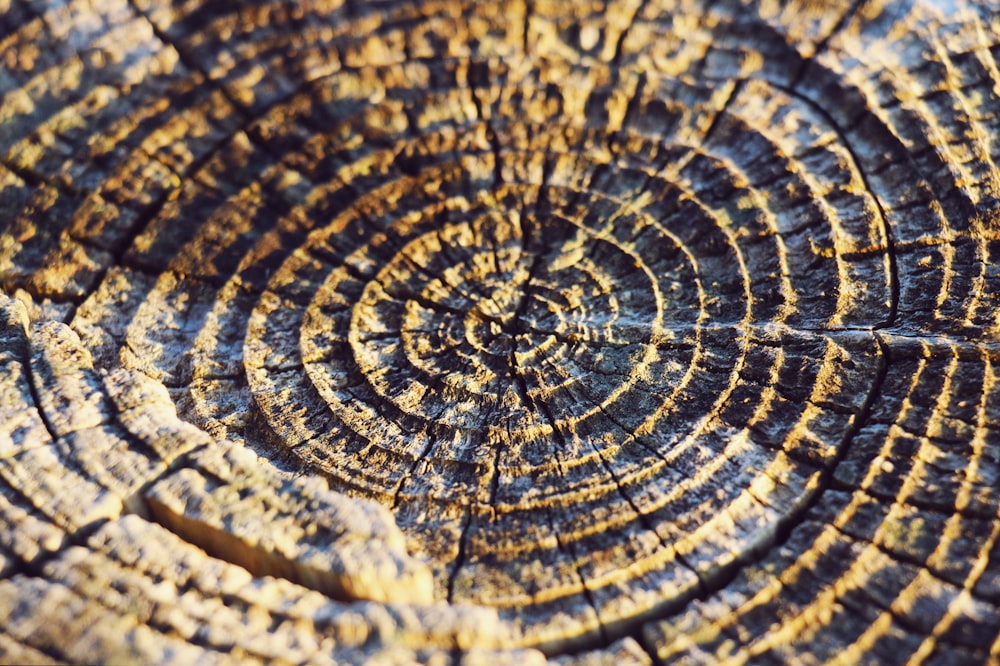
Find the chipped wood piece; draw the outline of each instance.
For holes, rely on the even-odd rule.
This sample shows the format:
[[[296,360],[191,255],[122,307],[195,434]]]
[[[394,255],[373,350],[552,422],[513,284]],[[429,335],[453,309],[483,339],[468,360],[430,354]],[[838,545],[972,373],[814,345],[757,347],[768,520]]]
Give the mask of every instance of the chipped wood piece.
[[[5,608],[5,628],[47,654],[103,654],[133,663],[145,658],[178,662],[182,659],[317,662],[330,663],[384,658],[395,654],[409,661],[450,658],[451,650],[468,648],[472,657],[492,656],[501,662],[521,658],[526,664],[541,657],[526,650],[506,655],[491,649],[503,634],[494,614],[482,610],[445,607],[395,608],[374,604],[345,604],[331,601],[321,594],[280,579],[256,578],[237,565],[215,560],[163,528],[131,515],[106,525],[88,540],[87,547],[72,547],[44,567],[44,582],[18,577],[9,580],[15,587]],[[81,645],[66,651],[52,634],[41,633],[28,626],[31,617],[48,617],[56,610],[45,607],[58,599],[68,605],[67,613],[91,601],[92,627],[80,626],[85,640],[106,640],[108,645]],[[120,630],[116,616],[130,618],[124,638],[115,645],[109,632]]]
[[[142,496],[154,518],[217,556],[239,564],[258,575],[280,575],[338,598],[427,603],[433,599],[430,571],[407,555],[403,536],[384,507],[331,492],[322,478],[302,477],[289,481],[276,476],[250,450],[217,446],[190,456],[185,467],[156,482]]]

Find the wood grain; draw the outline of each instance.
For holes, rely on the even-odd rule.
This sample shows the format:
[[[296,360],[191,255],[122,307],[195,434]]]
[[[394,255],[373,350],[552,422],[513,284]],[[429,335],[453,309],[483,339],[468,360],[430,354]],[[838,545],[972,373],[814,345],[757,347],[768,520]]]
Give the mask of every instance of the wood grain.
[[[997,379],[1000,95],[1000,7],[994,2],[613,0],[609,2],[217,2],[0,0],[0,596],[0,659],[7,661],[223,661],[663,663],[770,662],[988,663],[1000,660],[1000,405]]]

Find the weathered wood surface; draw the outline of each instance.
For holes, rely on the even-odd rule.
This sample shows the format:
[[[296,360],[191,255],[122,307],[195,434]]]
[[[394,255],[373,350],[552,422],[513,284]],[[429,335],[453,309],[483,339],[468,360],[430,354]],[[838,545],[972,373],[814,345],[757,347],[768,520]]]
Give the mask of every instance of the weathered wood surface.
[[[565,663],[782,662],[986,663],[1000,660],[1000,231],[1000,6],[995,2],[618,1],[220,2],[0,0],[0,661],[171,662],[250,660],[361,662]]]

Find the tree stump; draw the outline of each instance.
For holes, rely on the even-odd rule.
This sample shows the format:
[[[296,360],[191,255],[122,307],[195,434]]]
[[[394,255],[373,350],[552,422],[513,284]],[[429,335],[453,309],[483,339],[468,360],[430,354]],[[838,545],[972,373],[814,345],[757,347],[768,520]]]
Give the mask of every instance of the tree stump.
[[[1000,301],[1000,8],[995,1],[616,0],[600,2],[430,0],[407,2],[306,1],[0,0],[0,387],[0,660],[7,662],[282,662],[467,663],[880,662],[981,663],[1000,661]]]

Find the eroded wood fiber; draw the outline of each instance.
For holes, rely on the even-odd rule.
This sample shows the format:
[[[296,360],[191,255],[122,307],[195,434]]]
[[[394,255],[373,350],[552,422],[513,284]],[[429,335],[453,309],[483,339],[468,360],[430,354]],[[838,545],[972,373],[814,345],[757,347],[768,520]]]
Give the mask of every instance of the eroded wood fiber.
[[[1000,659],[1000,405],[996,370],[1000,315],[997,265],[1000,7],[993,3],[626,0],[606,2],[220,2],[0,0],[0,424],[0,658],[7,661],[543,662],[570,664],[775,661],[990,662]]]

